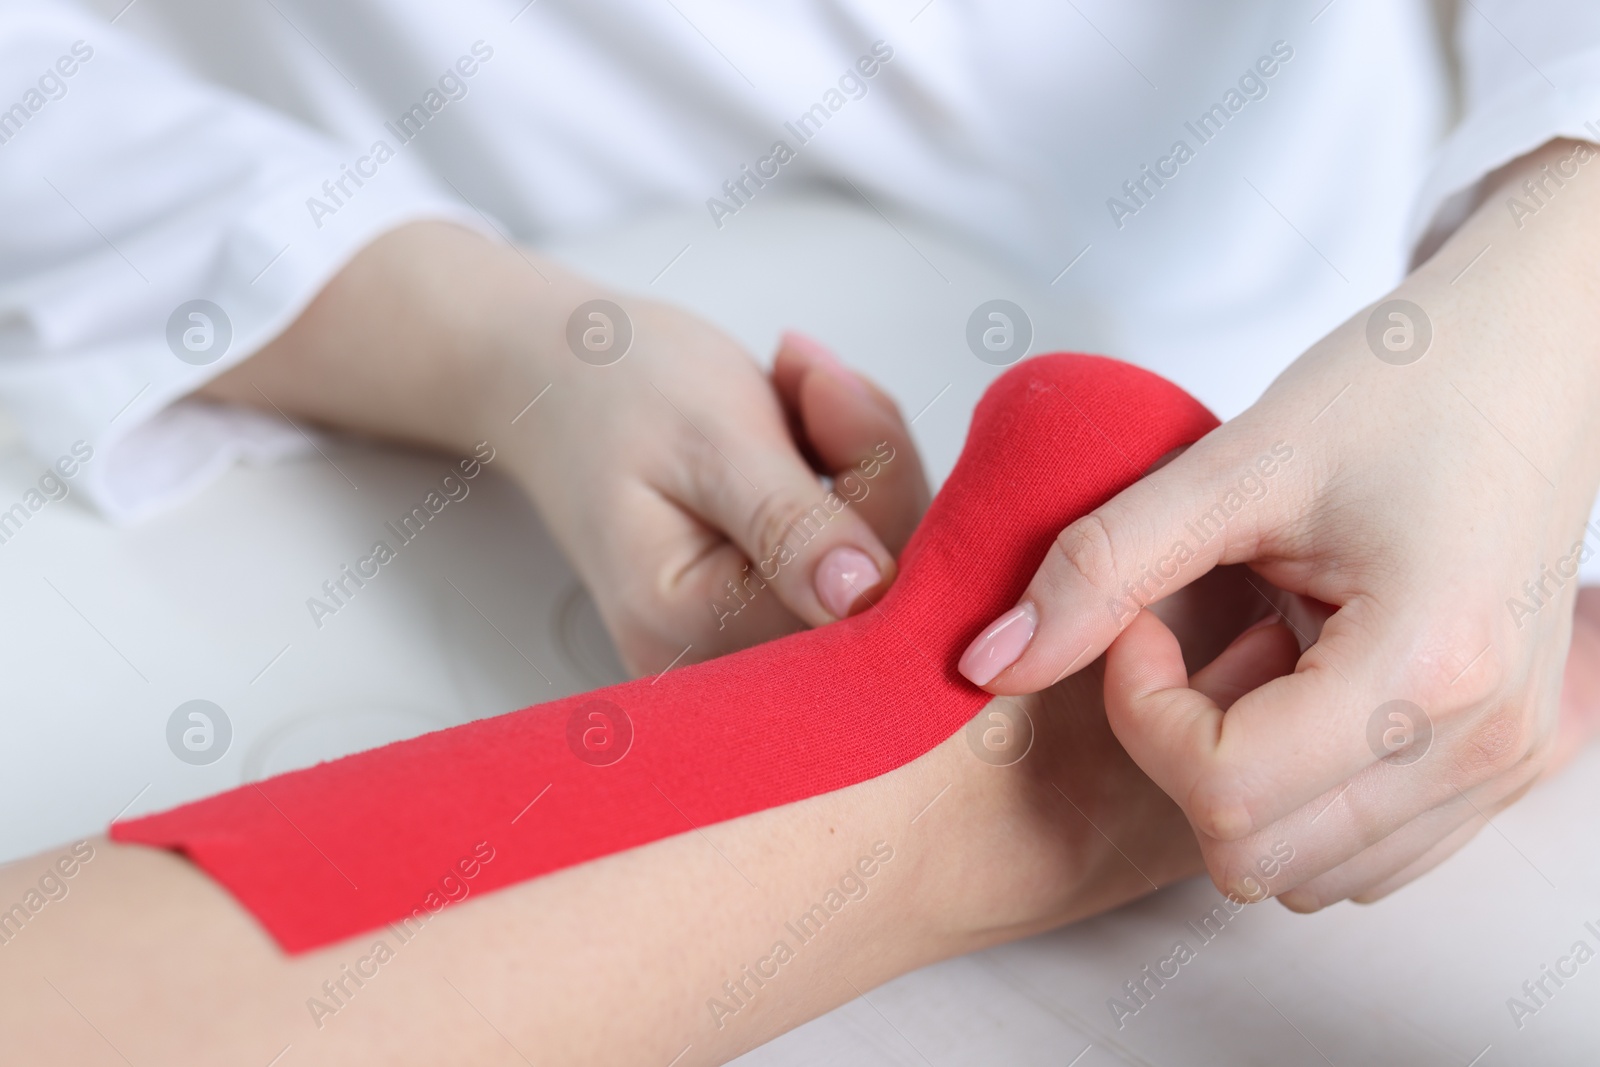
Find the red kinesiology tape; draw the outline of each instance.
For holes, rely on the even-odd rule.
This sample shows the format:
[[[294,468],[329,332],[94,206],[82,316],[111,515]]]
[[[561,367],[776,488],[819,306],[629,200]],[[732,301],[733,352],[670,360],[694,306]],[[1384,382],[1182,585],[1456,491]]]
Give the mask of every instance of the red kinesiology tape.
[[[114,824],[111,838],[178,850],[225,886],[289,952],[304,951],[442,906],[468,892],[503,887],[626,849],[868,780],[914,760],[954,734],[991,698],[956,673],[959,654],[984,626],[1017,602],[1058,531],[1140,477],[1157,459],[1213,429],[1215,417],[1175,385],[1138,368],[1097,356],[1053,355],[1030,359],[999,377],[979,403],[963,454],[902,555],[899,578],[878,603],[850,619],[714,660],[411,739],[249,785],[166,812]]]

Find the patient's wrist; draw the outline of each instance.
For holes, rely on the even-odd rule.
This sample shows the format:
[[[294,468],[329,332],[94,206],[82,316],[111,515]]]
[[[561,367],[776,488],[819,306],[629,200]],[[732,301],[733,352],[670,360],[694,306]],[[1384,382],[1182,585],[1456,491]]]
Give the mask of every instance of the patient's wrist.
[[[458,317],[473,353],[468,362],[473,377],[468,405],[471,429],[462,442],[488,440],[506,456],[506,469],[536,500],[551,495],[542,491],[571,457],[571,449],[583,447],[584,435],[572,422],[579,409],[573,390],[598,384],[596,370],[606,365],[609,355],[599,347],[631,345],[631,322],[619,321],[605,306],[591,309],[601,320],[580,319],[576,339],[588,360],[576,355],[568,328],[581,308],[599,300],[617,307],[621,295],[527,249],[501,243],[483,253],[493,271],[462,296],[467,310]]]
[[[884,919],[902,925],[928,958],[909,961],[912,966],[994,945],[1055,925],[1063,904],[1079,895],[1083,868],[1079,865],[1081,837],[1069,824],[1057,840],[1040,841],[1041,825],[1036,816],[1038,768],[1025,766],[1036,754],[1031,753],[1016,765],[1004,766],[1004,755],[987,762],[974,752],[969,734],[996,728],[986,708],[975,722],[905,768],[910,773],[898,792],[907,817],[904,844],[900,851],[909,888],[905,905]]]
[[[503,442],[518,408],[517,392],[538,378],[541,365],[556,366],[567,297],[550,291],[575,287],[570,277],[529,254],[452,223],[424,220],[385,233],[363,249],[331,279],[289,327],[245,361],[202,386],[199,395],[249,406],[266,406],[267,399],[280,410],[331,426],[465,453],[480,441]]]
[[[928,943],[949,956],[1021,938],[1096,914],[1204,870],[1192,833],[1180,810],[1132,762],[1110,732],[1100,698],[1100,669],[1091,667],[1033,698],[999,698],[981,711],[974,722],[917,762],[926,791],[950,783],[950,790],[919,821],[941,836],[929,848],[910,855],[929,912],[921,919]],[[1020,722],[1018,709],[1025,712],[1033,733],[1025,756],[1009,765],[1006,754],[979,756],[984,731]]]

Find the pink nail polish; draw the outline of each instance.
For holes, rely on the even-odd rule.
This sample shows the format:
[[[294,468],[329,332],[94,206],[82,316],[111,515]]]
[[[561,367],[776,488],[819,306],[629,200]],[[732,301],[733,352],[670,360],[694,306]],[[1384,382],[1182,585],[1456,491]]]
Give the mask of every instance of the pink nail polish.
[[[838,547],[826,554],[816,569],[813,580],[814,589],[823,606],[836,618],[846,618],[852,606],[862,594],[871,592],[881,580],[881,572],[872,559],[863,552],[853,547]]]
[[[1034,635],[1038,620],[1037,611],[1031,602],[1025,602],[996,620],[967,648],[958,664],[958,671],[977,686],[985,685],[1020,657]]]

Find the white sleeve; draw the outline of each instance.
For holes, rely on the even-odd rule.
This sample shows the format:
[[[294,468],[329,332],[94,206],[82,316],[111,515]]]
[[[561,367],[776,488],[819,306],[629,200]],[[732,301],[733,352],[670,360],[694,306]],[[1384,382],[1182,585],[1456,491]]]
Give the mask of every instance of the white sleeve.
[[[1416,204],[1410,246],[1432,245],[1459,223],[1478,200],[1481,181],[1496,169],[1559,137],[1600,143],[1600,4],[1587,0],[1457,0],[1455,15],[1455,49],[1460,81],[1460,118],[1442,144]],[[1599,501],[1582,536],[1589,557],[1579,569],[1583,584],[1600,584],[1600,505]]]
[[[77,468],[73,483],[114,520],[131,521],[189,497],[238,458],[267,459],[304,446],[305,438],[284,419],[180,398],[253,353],[285,328],[350,257],[380,234],[415,218],[443,218],[482,228],[472,212],[439,192],[409,160],[375,163],[367,146],[342,144],[243,97],[198,80],[140,42],[62,0],[0,5],[0,334],[0,399],[41,461],[92,451],[92,459]],[[363,182],[347,176],[351,166],[369,174]]]
[[[1452,228],[1464,215],[1463,207],[1475,201],[1478,184],[1495,170],[1558,137],[1600,142],[1600,4],[1585,0],[1457,0],[1455,16],[1455,54],[1459,76],[1460,117],[1441,145],[1416,203],[1410,237],[1414,248],[1441,228]]]

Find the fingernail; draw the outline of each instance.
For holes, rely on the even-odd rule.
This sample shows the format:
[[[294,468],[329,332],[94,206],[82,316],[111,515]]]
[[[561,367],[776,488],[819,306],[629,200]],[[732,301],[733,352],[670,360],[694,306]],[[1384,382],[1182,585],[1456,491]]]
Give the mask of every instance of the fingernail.
[[[1037,611],[1031,602],[1025,602],[996,620],[964,652],[958,665],[959,672],[977,686],[985,685],[1019,658],[1033,637],[1038,621]]]
[[[844,365],[829,347],[821,342],[805,334],[792,330],[783,332],[780,344],[789,347],[806,355],[825,368],[831,376],[843,382],[856,392],[865,394],[865,387],[854,373]]]
[[[815,592],[823,605],[835,618],[842,619],[847,617],[852,606],[861,595],[871,591],[881,580],[881,572],[872,559],[862,551],[852,547],[838,547],[826,554],[817,567],[813,580]]]

